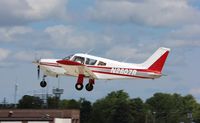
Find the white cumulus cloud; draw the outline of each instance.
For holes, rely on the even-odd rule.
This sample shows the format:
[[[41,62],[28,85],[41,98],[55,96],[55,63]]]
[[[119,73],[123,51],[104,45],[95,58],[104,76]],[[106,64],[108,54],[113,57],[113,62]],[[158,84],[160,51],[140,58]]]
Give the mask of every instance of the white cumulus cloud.
[[[45,29],[44,32],[48,34],[50,38],[51,43],[53,43],[53,45],[58,47],[61,48],[66,48],[70,49],[83,48],[92,46],[94,43],[93,36],[86,32],[81,32],[74,27],[70,26],[60,25],[55,25],[57,26],[52,26]]]
[[[4,60],[9,56],[10,52],[10,51],[6,49],[0,48],[0,61],[3,61]]]
[[[55,18],[53,19],[60,18],[65,18],[66,16],[66,6],[67,0],[25,0],[10,0],[12,1],[6,0],[1,0],[0,3],[0,25],[11,25],[22,24],[30,22],[44,20],[44,19]]]
[[[165,38],[161,39],[162,41],[163,39],[163,43],[165,46],[174,47],[200,47],[200,25],[194,24],[190,24],[192,25],[185,25],[180,28],[179,28],[175,30],[170,31],[166,36]]]
[[[134,59],[133,63],[136,59],[136,62],[139,61],[143,60],[149,56],[150,54],[144,51],[145,50],[141,51],[138,49],[126,46],[115,46],[113,47],[109,50],[106,52],[106,56],[110,58],[114,58],[114,59],[126,62],[128,61],[132,61],[132,59]]]
[[[192,24],[190,25],[186,25],[178,29],[171,31],[172,32],[168,35],[173,38],[177,38],[192,39],[200,39],[200,25],[196,24]]]
[[[174,48],[181,47],[179,48],[188,47],[200,47],[200,40],[187,40],[175,39],[171,39],[169,40],[165,40],[163,44],[166,46],[171,47],[169,48]]]
[[[36,52],[30,51],[20,51],[16,53],[15,53],[13,57],[18,60],[21,61],[26,61],[24,62],[28,61],[28,62],[41,58],[52,58],[53,57],[53,53],[50,51],[34,51]]]
[[[95,20],[102,21],[116,22],[123,23],[127,22],[144,24],[152,26],[169,26],[182,24],[189,23],[199,23],[200,15],[200,11],[196,9],[189,4],[188,0],[135,0],[98,0],[95,7],[91,7],[89,10],[91,18]]]
[[[23,26],[14,26],[12,27],[1,27],[0,30],[0,42],[9,42],[16,41],[18,37],[19,38],[21,35],[22,37],[28,33],[32,32],[33,31],[32,28],[27,27]]]
[[[189,93],[192,94],[196,95],[200,95],[200,88],[193,88],[191,89],[190,89]]]

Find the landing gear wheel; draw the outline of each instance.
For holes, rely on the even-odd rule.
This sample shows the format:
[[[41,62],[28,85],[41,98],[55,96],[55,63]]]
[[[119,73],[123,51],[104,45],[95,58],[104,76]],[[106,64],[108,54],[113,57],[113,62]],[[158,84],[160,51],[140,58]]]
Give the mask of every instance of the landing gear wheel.
[[[43,81],[40,82],[40,86],[44,88],[45,86],[46,88],[47,82],[43,80]]]
[[[75,88],[80,91],[81,90],[83,89],[83,84],[79,83],[76,83]]]
[[[87,91],[92,91],[93,89],[93,84],[89,83],[85,86],[85,87]]]

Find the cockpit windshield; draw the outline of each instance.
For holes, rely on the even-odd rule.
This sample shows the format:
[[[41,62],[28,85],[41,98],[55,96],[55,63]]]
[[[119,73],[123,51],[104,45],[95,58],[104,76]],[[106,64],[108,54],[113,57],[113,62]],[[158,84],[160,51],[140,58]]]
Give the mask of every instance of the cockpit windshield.
[[[70,55],[64,58],[62,59],[65,60],[70,60],[73,56],[74,55]]]

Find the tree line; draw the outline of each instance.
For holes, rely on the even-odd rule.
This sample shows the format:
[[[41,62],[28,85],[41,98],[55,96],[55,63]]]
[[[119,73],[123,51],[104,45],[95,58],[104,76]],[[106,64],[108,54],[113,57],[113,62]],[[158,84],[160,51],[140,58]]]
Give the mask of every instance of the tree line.
[[[200,105],[195,99],[192,95],[183,96],[179,94],[156,93],[151,97],[144,101],[140,98],[130,98],[128,94],[122,90],[114,91],[110,93],[103,98],[97,100],[93,103],[83,98],[76,100],[73,99],[67,100],[66,99],[60,100],[54,97],[49,97],[47,100],[47,106],[42,105],[44,102],[39,98],[34,96],[24,95],[19,101],[17,108],[30,109],[39,109],[43,108],[54,109],[80,109],[81,123],[190,123],[194,122],[196,123],[200,123]]]

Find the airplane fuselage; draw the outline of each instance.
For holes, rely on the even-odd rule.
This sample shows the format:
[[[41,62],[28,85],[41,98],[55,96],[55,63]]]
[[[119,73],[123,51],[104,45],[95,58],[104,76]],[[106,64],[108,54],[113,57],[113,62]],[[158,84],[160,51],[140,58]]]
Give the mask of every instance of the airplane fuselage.
[[[83,65],[71,64],[67,65],[59,64],[56,62],[63,59],[41,59],[40,62],[41,69],[43,70],[46,75],[55,77],[55,76],[59,75],[66,76],[71,76],[78,77],[81,71],[82,74],[84,74],[84,76],[89,78],[90,76],[87,71],[87,70],[82,69],[85,67],[92,71],[95,76],[94,79],[112,80],[113,79],[131,79],[135,78],[152,79],[159,78],[161,75],[161,73],[144,69],[140,64],[137,64],[125,63],[112,60],[98,57],[95,57],[95,59],[100,59],[105,62],[105,60],[107,64],[106,66],[92,65]],[[76,56],[80,56],[86,58],[93,58],[93,56],[85,54],[75,54],[74,57]]]
[[[63,59],[40,59],[39,61],[35,62],[38,66],[38,72],[39,74],[39,69],[42,69],[45,76],[43,77],[43,81],[41,82],[41,86],[44,87],[46,86],[45,77],[46,75],[55,77],[62,76],[73,76],[78,78],[75,88],[80,91],[83,87],[83,79],[85,78],[89,78],[89,82],[86,86],[86,90],[91,91],[93,88],[94,80],[98,80],[103,79],[103,80],[124,79],[132,79],[136,78],[145,79],[154,79],[158,78],[162,76],[161,72],[167,57],[170,50],[171,49],[167,48],[161,47],[148,59],[144,62],[140,64],[129,63],[121,62],[109,59],[93,56],[91,55],[78,53],[78,54],[71,55]]]

